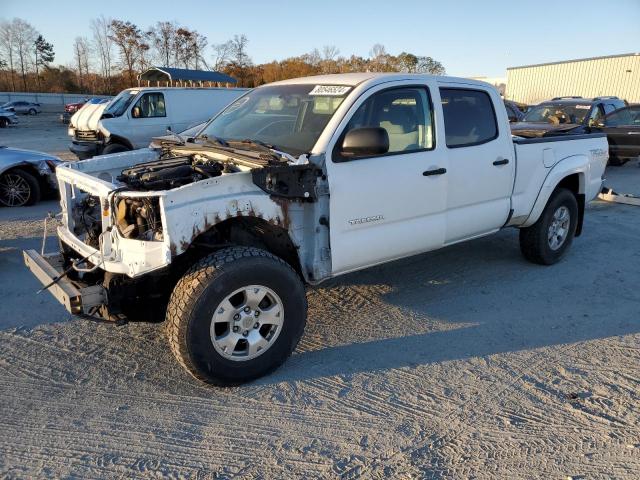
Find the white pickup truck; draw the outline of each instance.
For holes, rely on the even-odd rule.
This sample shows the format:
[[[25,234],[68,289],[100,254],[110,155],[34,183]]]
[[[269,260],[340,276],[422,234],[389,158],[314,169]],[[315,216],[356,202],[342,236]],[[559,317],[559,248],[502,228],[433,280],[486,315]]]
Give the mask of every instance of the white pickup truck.
[[[533,262],[549,265],[558,261],[581,231],[585,205],[600,192],[608,153],[605,135],[586,135],[533,139],[512,138],[505,108],[496,90],[486,83],[464,79],[422,75],[361,73],[293,79],[256,88],[229,105],[188,142],[178,138],[158,148],[109,155],[58,167],[63,225],[57,228],[62,251],[45,257],[32,250],[24,253],[27,266],[72,313],[114,319],[133,318],[138,311],[167,306],[156,319],[166,319],[168,339],[177,359],[196,378],[219,385],[238,384],[266,374],[285,361],[303,334],[307,311],[305,285],[315,285],[331,277],[487,235],[509,226],[519,228],[522,254]]]

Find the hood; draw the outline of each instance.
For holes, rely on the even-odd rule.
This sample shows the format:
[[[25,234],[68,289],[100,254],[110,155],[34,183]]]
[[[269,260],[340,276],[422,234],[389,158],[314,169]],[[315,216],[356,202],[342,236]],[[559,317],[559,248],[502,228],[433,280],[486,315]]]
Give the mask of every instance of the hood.
[[[561,124],[541,123],[517,122],[510,124],[512,134],[528,138],[542,137],[551,132],[558,134],[570,131],[580,126],[577,124]]]
[[[57,164],[63,163],[58,157],[42,152],[21,149],[11,148],[0,146],[0,172],[17,165],[28,163],[39,165],[47,161]]]
[[[101,118],[102,114],[108,103],[109,102],[94,103],[88,102],[73,115],[70,120],[70,124],[78,130],[82,130],[97,131],[99,128],[99,121]]]

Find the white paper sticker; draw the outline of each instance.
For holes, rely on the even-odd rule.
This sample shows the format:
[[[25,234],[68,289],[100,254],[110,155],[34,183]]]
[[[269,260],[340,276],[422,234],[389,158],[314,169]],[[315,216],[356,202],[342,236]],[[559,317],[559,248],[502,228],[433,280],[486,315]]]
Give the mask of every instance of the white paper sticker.
[[[325,85],[316,85],[313,89],[308,95],[329,96],[341,96],[346,94],[351,88],[347,86]]]
[[[576,105],[575,109],[583,109],[588,110],[592,107],[588,105]]]

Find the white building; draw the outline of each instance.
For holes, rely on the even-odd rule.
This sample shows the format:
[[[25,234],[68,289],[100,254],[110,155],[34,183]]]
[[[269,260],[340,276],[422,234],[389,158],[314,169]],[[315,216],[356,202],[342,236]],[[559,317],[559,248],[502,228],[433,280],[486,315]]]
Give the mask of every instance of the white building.
[[[510,100],[530,104],[535,104],[556,97],[573,95],[587,97],[592,97],[613,95],[632,103],[640,103],[640,52],[630,54],[614,55],[508,68],[505,97]]]

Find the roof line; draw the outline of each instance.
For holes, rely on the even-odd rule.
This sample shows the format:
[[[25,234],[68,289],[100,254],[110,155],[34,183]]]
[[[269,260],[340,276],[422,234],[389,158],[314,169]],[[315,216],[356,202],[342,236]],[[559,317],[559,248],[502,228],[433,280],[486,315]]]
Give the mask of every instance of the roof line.
[[[511,70],[518,69],[535,67],[552,65],[578,62],[596,60],[611,58],[638,56],[640,56],[640,53],[628,53],[624,54],[620,54],[604,56],[591,57],[551,62],[536,64],[525,65],[512,67],[508,67],[507,70]]]

